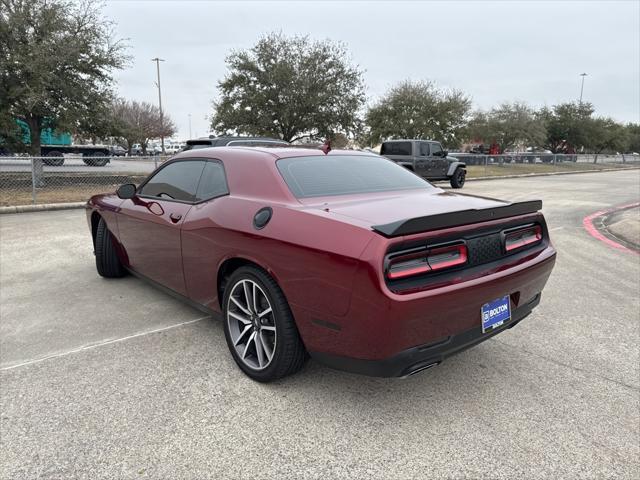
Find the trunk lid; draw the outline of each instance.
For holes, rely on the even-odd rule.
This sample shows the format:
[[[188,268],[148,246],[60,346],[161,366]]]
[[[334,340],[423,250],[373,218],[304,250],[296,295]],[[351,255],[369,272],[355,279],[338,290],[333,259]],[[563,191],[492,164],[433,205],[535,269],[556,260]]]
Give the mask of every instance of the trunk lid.
[[[339,217],[345,221],[372,229],[384,236],[391,237],[415,233],[453,226],[461,225],[534,212],[541,208],[540,201],[513,203],[490,198],[450,192],[437,188],[426,190],[417,190],[374,194],[316,198],[301,200],[309,209],[319,209]]]

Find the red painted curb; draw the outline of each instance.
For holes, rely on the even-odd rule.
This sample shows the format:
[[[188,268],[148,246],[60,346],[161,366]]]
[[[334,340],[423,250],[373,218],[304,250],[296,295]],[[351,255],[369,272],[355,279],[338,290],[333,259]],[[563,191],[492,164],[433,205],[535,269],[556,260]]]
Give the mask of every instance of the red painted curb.
[[[593,224],[594,220],[603,216],[619,211],[640,206],[640,202],[620,206],[610,209],[598,211],[588,216],[583,219],[583,226],[590,235],[613,248],[636,254],[640,254],[640,252],[629,248],[603,235]]]

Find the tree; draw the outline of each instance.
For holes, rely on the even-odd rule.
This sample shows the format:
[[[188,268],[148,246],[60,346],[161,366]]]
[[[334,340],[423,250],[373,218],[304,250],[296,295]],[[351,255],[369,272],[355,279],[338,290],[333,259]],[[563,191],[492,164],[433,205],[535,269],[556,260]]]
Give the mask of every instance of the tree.
[[[137,103],[118,98],[113,103],[111,107],[110,116],[113,120],[112,129],[112,135],[120,139],[119,142],[126,146],[127,152],[130,156],[133,144],[144,135],[139,127],[139,107]]]
[[[23,142],[24,132],[20,125],[11,116],[6,108],[2,108],[1,98],[0,99],[0,155],[9,152],[22,152],[25,150],[25,146]],[[0,91],[0,98],[2,95]]]
[[[587,147],[595,153],[593,163],[597,163],[598,155],[604,151],[608,151],[615,152],[623,150],[628,144],[628,133],[624,126],[609,118],[598,117],[600,118],[591,119],[587,127]]]
[[[479,110],[471,113],[471,117],[468,122],[464,133],[466,142],[471,143],[481,143],[486,144],[491,143],[499,136],[490,128],[489,121],[489,113]]]
[[[100,4],[90,0],[83,0],[78,3],[67,0],[0,0],[0,108],[3,112],[0,117],[23,120],[30,128],[30,152],[34,155],[40,155],[40,135],[43,128],[77,130],[84,119],[92,118],[101,105],[106,105],[111,97],[112,71],[123,67],[127,60],[122,42],[113,38],[112,24],[101,17]]]
[[[113,115],[113,103],[115,100],[107,98],[108,99],[97,99],[91,102],[93,106],[91,114],[81,118],[68,128],[75,136],[84,139],[88,139],[94,144],[103,139],[116,136],[118,129],[118,118]]]
[[[504,103],[488,112],[476,112],[469,122],[467,136],[472,139],[481,139],[486,143],[497,143],[502,151],[520,146],[538,146],[544,143],[546,131],[543,122],[537,118],[534,110],[524,103],[515,102],[513,103]]]
[[[344,45],[327,41],[312,41],[306,36],[285,37],[281,34],[271,34],[260,39],[256,45],[248,50],[233,52],[225,59],[230,73],[217,85],[221,96],[214,104],[214,113],[211,124],[213,131],[224,134],[240,134],[272,136],[288,141],[295,141],[307,137],[311,139],[330,136],[336,132],[349,133],[355,129],[357,122],[357,113],[364,103],[364,86],[361,70],[349,63]]]
[[[589,103],[566,103],[555,105],[551,110],[547,107],[540,110],[537,117],[544,123],[546,131],[546,138],[544,146],[554,153],[562,153],[560,150],[563,145],[568,144],[577,150],[582,147],[586,146],[589,142],[588,133],[591,116],[594,111],[593,106]]]
[[[623,149],[627,152],[633,152],[640,153],[640,124],[636,123],[628,123],[625,128],[627,133],[627,146]]]
[[[165,113],[161,119],[159,108],[147,102],[128,101],[123,99],[117,99],[111,107],[111,135],[123,139],[129,154],[131,153],[131,148],[134,143],[139,143],[145,155],[149,140],[157,138],[161,136],[170,137],[177,131],[175,125],[169,116]]]
[[[332,149],[344,149],[348,147],[349,145],[349,138],[344,134],[339,132],[331,137],[330,136],[331,145]]]
[[[470,98],[459,90],[440,90],[431,82],[406,80],[390,89],[378,102],[367,111],[365,121],[369,129],[367,137],[369,145],[375,145],[387,139],[398,138],[425,139],[438,140],[450,147],[459,146],[461,139],[461,134],[464,129],[471,104]]]

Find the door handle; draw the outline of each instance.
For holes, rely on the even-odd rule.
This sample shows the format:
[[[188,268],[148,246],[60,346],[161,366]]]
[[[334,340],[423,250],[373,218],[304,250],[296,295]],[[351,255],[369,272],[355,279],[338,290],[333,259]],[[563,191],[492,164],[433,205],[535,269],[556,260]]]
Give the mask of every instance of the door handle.
[[[171,213],[169,216],[172,222],[175,223],[176,223],[181,220],[182,216],[182,215],[174,213]]]

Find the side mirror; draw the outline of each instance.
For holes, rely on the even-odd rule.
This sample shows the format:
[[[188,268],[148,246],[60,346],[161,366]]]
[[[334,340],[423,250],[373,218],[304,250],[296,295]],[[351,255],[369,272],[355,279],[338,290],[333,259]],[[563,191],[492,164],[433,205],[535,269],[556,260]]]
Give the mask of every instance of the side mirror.
[[[442,158],[446,158],[447,157],[449,152],[445,150],[441,153]]]
[[[136,186],[133,184],[123,184],[118,188],[116,192],[117,196],[121,199],[131,199],[135,196],[136,192]]]

